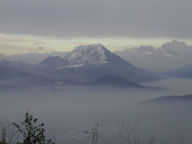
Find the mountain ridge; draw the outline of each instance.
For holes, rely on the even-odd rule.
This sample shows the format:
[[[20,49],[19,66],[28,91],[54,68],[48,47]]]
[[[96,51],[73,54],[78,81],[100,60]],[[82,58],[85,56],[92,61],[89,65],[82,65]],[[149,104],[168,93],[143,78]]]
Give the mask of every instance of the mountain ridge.
[[[178,103],[176,102],[183,103],[181,102],[187,103],[185,102],[190,103],[192,103],[192,95],[190,94],[186,95],[179,95],[181,96],[176,95],[164,96],[148,100],[147,102],[146,100],[146,103],[153,104],[161,103],[159,104],[166,103]]]
[[[147,81],[154,80],[160,78],[155,73],[139,68],[133,65],[110,51],[102,45],[100,44],[93,44],[95,45],[80,46],[75,49],[70,53],[62,59],[63,63],[57,67],[55,67],[50,71],[50,75],[56,78],[73,78],[79,80],[92,80],[107,75],[114,75],[129,79],[129,80],[134,81]],[[43,61],[46,61],[50,58],[48,58]],[[50,63],[50,67],[53,67],[51,66],[51,61]],[[46,68],[49,69],[51,68]]]
[[[102,83],[107,80],[101,78],[108,76],[113,76],[117,78],[117,85],[122,85],[123,80],[125,83],[123,84],[128,84],[128,82],[132,82],[133,85],[138,86],[137,82],[155,80],[161,78],[157,74],[137,67],[128,62],[115,54],[109,51],[107,48],[100,44],[94,44],[92,45],[80,46],[74,49],[74,50],[63,57],[57,56],[52,56],[45,59],[41,62],[37,64],[30,64],[28,65],[24,63],[13,63],[6,61],[1,62],[6,65],[12,69],[11,72],[18,71],[21,73],[27,73],[25,78],[27,80],[27,76],[32,77],[38,81],[38,76],[42,76],[42,79],[47,78],[56,82],[64,82],[67,80],[68,83],[73,83],[78,82],[76,83],[81,84],[92,82],[100,79],[100,82]],[[109,81],[112,80],[108,78],[108,86],[110,83],[114,83],[114,81]]]

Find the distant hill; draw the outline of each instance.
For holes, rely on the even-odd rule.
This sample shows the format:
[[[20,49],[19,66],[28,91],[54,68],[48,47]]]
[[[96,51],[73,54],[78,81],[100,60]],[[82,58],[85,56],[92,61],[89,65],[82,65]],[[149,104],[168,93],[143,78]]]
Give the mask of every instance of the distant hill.
[[[19,70],[12,67],[8,67],[1,64],[0,65],[0,83],[1,85],[6,84],[14,85],[17,86],[21,85],[25,86],[32,85],[49,85],[54,83],[54,81],[49,79],[49,78],[39,75],[38,75],[31,73],[20,71]]]
[[[171,104],[176,103],[174,104],[181,103],[191,103],[192,105],[192,96],[190,93],[189,95],[175,96],[174,95],[170,96],[163,96],[158,98],[152,99],[147,101],[146,103],[155,104],[159,103],[162,104]]]
[[[105,76],[97,79],[86,84],[92,85],[103,86],[108,86],[123,87],[128,87],[139,88],[143,88],[145,87],[141,85],[134,82],[128,80],[128,79],[116,76],[108,75],[110,76]]]
[[[80,46],[75,49],[64,57],[56,56],[51,56],[47,58],[41,62],[37,64],[28,64],[23,62],[2,60],[0,62],[0,83],[7,81],[12,82],[15,84],[37,85],[40,84],[44,85],[51,84],[56,84],[64,85],[69,84],[80,85],[84,85],[89,83],[91,85],[100,85],[117,86],[142,87],[139,82],[156,80],[161,78],[157,74],[137,67],[128,62],[115,54],[111,52],[101,44],[93,44],[95,45]]]
[[[67,55],[68,52],[60,52],[62,51],[58,52],[54,51],[49,53],[33,53],[21,54],[11,55],[7,56],[0,54],[0,60],[5,59],[11,61],[18,61],[26,63],[35,64],[40,62],[47,58],[47,57],[56,56],[65,57],[63,56]]]
[[[9,77],[9,78],[17,72],[13,69],[2,64],[0,64],[0,80],[1,80],[5,79]],[[15,71],[15,72],[14,73],[14,71]]]
[[[181,67],[175,70],[165,73],[165,75],[170,77],[185,78],[192,78],[192,63],[190,64],[188,64]]]

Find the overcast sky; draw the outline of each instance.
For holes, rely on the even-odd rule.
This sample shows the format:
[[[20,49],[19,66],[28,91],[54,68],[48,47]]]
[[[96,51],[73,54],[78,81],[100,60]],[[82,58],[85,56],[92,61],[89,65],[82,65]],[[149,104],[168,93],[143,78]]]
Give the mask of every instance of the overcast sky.
[[[0,0],[0,34],[14,34],[18,35],[22,34],[30,36],[40,36],[57,37],[72,38],[76,37],[81,38],[90,37],[88,38],[102,37],[106,38],[115,37],[120,37],[136,39],[148,38],[165,39],[183,39],[192,40],[192,21],[191,17],[192,11],[192,0]]]

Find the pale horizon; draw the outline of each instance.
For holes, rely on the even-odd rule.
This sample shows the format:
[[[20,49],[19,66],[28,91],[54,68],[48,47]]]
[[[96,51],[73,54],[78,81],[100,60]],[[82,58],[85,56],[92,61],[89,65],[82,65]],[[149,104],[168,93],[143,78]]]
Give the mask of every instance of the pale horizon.
[[[192,33],[191,29],[192,21],[190,18],[192,1],[184,0],[163,0],[159,1],[149,0],[136,1],[128,0],[77,0],[35,0],[31,1],[21,0],[2,0],[0,3],[0,18],[1,22],[0,27],[0,54],[9,55],[29,53],[48,53],[52,51],[70,51],[75,47],[82,45],[86,45],[98,43],[102,44],[112,51],[119,51],[123,49],[128,48],[150,45],[157,48],[168,41],[177,40],[182,41],[189,45],[192,45]]]
[[[164,44],[168,42],[170,42],[174,40],[180,41],[185,43],[188,45],[192,45],[192,41],[189,39],[166,38],[142,38],[120,37],[88,37],[61,37],[39,36],[29,35],[7,34],[2,34],[1,32],[0,37],[0,54],[7,55],[14,55],[32,53],[40,53],[61,52],[65,52],[72,51],[76,46],[77,48],[80,44],[81,45],[102,44],[103,45],[113,52],[117,51],[121,51],[126,49],[138,47],[143,46],[152,46],[155,48],[159,48]]]

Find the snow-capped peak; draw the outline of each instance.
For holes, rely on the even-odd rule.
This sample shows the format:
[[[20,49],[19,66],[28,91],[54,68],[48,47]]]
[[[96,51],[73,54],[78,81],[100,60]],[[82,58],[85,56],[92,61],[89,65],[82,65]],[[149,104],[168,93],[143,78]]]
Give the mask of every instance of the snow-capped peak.
[[[106,49],[103,45],[99,44],[92,44],[94,45],[90,45],[80,46],[74,49],[70,54],[65,57],[65,60],[68,61],[68,67],[77,67],[85,65],[94,64],[103,64],[108,62],[107,60],[107,56],[112,53]]]

